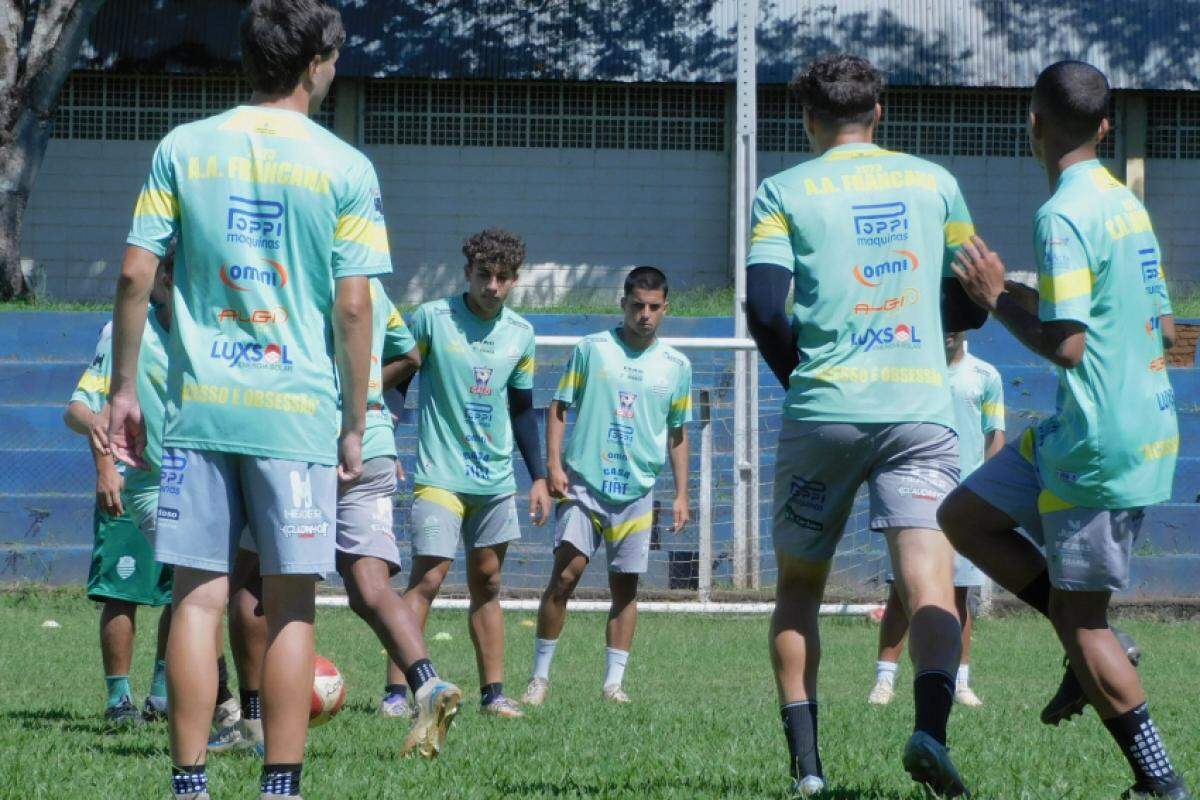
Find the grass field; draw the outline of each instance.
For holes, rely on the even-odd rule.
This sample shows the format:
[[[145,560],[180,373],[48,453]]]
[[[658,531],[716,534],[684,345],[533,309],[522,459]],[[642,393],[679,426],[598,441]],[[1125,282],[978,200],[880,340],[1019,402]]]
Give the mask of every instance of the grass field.
[[[656,797],[782,797],[786,788],[785,750],[765,647],[767,620],[764,616],[731,617],[643,614],[626,682],[635,704],[617,708],[598,701],[603,665],[602,617],[579,613],[570,620],[559,647],[549,704],[518,721],[485,720],[477,712],[473,687],[441,759],[429,762],[396,758],[405,725],[374,715],[383,679],[381,647],[350,611],[322,609],[318,621],[318,649],[340,665],[349,686],[346,711],[311,735],[303,792],[311,800],[342,798]],[[72,593],[0,593],[0,673],[5,691],[0,698],[0,798],[166,798],[168,761],[165,724],[107,736],[100,720],[104,694],[96,640],[97,611]],[[1129,782],[1126,765],[1092,711],[1057,730],[1039,725],[1036,714],[1060,677],[1057,649],[1047,626],[1035,618],[981,620],[972,671],[984,708],[955,710],[950,732],[956,758],[976,797],[1032,800],[1116,798]],[[821,729],[823,759],[834,798],[922,798],[899,766],[899,752],[911,726],[911,690],[903,689],[893,706],[875,710],[864,702],[873,677],[875,628],[858,618],[825,621]],[[1143,672],[1155,716],[1180,770],[1200,780],[1195,677],[1200,671],[1196,623],[1129,620],[1126,624],[1147,651]],[[431,618],[429,632],[450,631],[453,641],[434,643],[433,656],[441,672],[467,688],[475,684],[474,663],[463,612],[438,612]],[[252,756],[213,757],[209,770],[215,798],[256,798],[258,763]],[[531,614],[509,613],[506,685],[515,694],[523,688],[532,652]],[[150,676],[153,617],[143,618],[133,679],[139,703]],[[903,665],[900,685],[908,687],[912,671]],[[58,630],[40,627],[47,618],[60,622]]]

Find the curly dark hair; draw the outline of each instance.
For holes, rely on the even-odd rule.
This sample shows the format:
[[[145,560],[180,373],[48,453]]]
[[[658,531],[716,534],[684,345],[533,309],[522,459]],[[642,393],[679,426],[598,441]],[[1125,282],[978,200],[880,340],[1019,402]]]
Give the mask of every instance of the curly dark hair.
[[[467,260],[467,266],[486,265],[508,269],[515,273],[520,269],[525,257],[525,244],[519,235],[500,228],[490,228],[471,236],[463,242],[462,251]]]
[[[882,74],[865,58],[842,53],[825,55],[817,59],[791,81],[790,87],[806,110],[825,121],[841,125],[870,125],[874,119],[874,110],[880,99],[884,83]]]

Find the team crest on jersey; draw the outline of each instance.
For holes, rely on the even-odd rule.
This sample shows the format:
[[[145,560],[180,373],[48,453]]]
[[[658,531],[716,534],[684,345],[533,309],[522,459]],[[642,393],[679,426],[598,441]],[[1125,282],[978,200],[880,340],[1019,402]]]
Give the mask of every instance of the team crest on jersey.
[[[488,385],[494,372],[493,368],[485,366],[473,366],[474,384],[469,391],[473,394],[487,396],[492,395],[492,390]]]
[[[624,418],[630,419],[634,418],[635,414],[633,407],[637,397],[636,393],[618,390],[619,406],[616,411],[617,415]]]

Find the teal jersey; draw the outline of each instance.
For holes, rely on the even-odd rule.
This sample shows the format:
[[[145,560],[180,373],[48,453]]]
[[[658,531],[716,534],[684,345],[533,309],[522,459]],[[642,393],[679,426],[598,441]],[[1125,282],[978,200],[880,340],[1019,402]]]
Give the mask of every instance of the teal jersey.
[[[1074,164],[1062,173],[1053,195],[1035,214],[1034,246],[1039,278],[1039,316],[1042,322],[1068,320],[1086,325],[1086,346],[1081,362],[1073,368],[1058,367],[1059,382],[1055,414],[1038,425],[1031,444],[1044,486],[1061,500],[1088,508],[1120,509],[1144,506],[1169,499],[1179,444],[1174,394],[1166,370],[1158,316],[1170,307],[1163,273],[1161,251],[1144,205],[1096,160]]]
[[[532,389],[535,366],[534,328],[523,317],[504,307],[497,317],[484,320],[470,311],[462,295],[422,304],[412,316],[412,331],[421,355],[419,417],[415,483],[468,494],[492,495],[516,491],[512,462],[513,439],[506,388]]]
[[[886,151],[869,144],[846,144],[763,181],[753,204],[751,240],[747,266],[767,265],[792,271],[794,279],[793,331],[800,362],[792,374],[783,412],[790,419],[871,423],[930,422],[953,428],[954,413],[948,389],[940,312],[940,284],[957,249],[975,230],[956,181],[944,168],[910,155]]]
[[[553,399],[576,408],[575,423],[565,454],[566,463],[597,495],[617,503],[628,503],[650,492],[667,457],[668,429],[679,428],[691,419],[691,364],[679,351],[658,341],[642,352],[629,349],[616,329],[587,336],[576,345]]]
[[[387,297],[382,283],[373,278],[370,283],[372,304],[372,347],[370,376],[368,386],[366,426],[362,449],[362,461],[380,457],[397,457],[394,430],[391,413],[383,399],[382,365],[406,354],[416,347],[416,342],[399,312]]]
[[[1002,379],[995,366],[966,352],[957,363],[948,367],[948,378],[954,406],[960,461],[961,479],[976,470],[985,460],[986,438],[992,431],[1005,431],[1005,410]]]
[[[152,305],[148,312],[137,363],[136,390],[146,429],[146,445],[142,456],[151,469],[145,470],[130,468],[123,470],[128,484],[140,486],[157,486],[162,462],[164,413],[166,404],[168,361],[167,350],[169,333],[161,326]],[[110,389],[112,362],[112,325],[108,322],[102,329],[93,359],[82,375],[69,401],[83,403],[95,414],[99,414],[107,403]]]
[[[332,323],[335,279],[388,273],[391,268],[377,179],[367,158],[303,115],[284,110],[245,106],[176,128],[160,142],[135,209],[128,243],[162,256],[172,236],[179,235],[174,274],[174,320],[170,338],[165,440],[167,446],[238,453],[330,465],[336,464],[340,411],[335,375]]]

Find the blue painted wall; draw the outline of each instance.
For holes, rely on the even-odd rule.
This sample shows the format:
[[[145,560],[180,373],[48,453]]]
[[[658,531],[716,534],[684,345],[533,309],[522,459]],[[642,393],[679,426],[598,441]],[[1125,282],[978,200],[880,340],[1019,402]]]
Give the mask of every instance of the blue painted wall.
[[[97,334],[107,314],[15,312],[0,314],[0,579],[27,579],[52,583],[79,583],[85,578],[91,538],[91,505],[94,474],[85,442],[62,424],[61,415],[74,384],[93,352]],[[1179,401],[1183,446],[1171,502],[1152,509],[1136,551],[1133,593],[1147,596],[1200,595],[1200,533],[1197,529],[1200,493],[1200,369],[1176,369],[1170,373]],[[719,584],[730,579],[732,468],[732,358],[729,352],[692,351],[696,390],[709,389],[712,398],[716,472],[714,476],[714,578]],[[1052,411],[1056,381],[1053,372],[1021,346],[1001,327],[991,323],[972,337],[971,351],[996,365],[1005,378],[1010,436]],[[774,566],[769,547],[770,493],[782,392],[764,366],[760,372],[761,489],[760,500],[764,584],[774,582]],[[861,529],[866,514],[860,509],[853,518],[835,569],[835,582],[849,588],[876,580],[882,566],[882,538]],[[678,537],[658,534],[647,585],[664,588],[694,578],[696,527]],[[508,585],[533,588],[544,582],[552,529],[526,527],[522,543],[512,549],[506,571]],[[573,315],[536,315],[529,317],[540,334],[585,334],[615,324],[616,317]],[[569,352],[566,348],[542,348],[534,396],[539,406],[547,404]],[[668,319],[664,333],[672,336],[730,336],[734,327],[730,318]],[[396,436],[406,467],[410,469],[415,437],[415,414],[403,408]],[[397,503],[397,535],[407,556],[408,496],[402,494]],[[698,430],[694,429],[690,478],[693,503],[699,492]],[[668,469],[660,480],[658,496],[668,522],[673,483]],[[587,585],[603,585],[603,570],[590,570]],[[522,463],[517,467],[521,491],[528,487]]]

